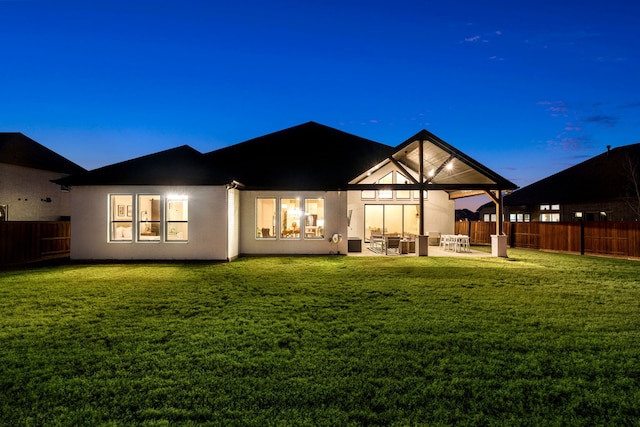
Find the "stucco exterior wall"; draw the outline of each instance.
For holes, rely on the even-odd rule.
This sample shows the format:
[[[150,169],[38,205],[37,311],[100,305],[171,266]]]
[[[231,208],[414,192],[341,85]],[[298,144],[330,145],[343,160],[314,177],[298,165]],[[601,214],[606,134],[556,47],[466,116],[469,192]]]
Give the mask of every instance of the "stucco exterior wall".
[[[455,230],[455,202],[449,199],[448,193],[441,191],[428,191],[428,201],[425,205],[425,222],[424,229],[425,233],[432,231],[437,231],[443,234],[454,234]]]
[[[71,188],[72,205],[71,220],[71,259],[78,260],[151,260],[228,260],[228,226],[227,189],[223,186],[203,186],[185,187],[155,186],[80,186]],[[109,214],[109,198],[111,194],[138,194],[159,194],[163,197],[169,194],[186,194],[188,198],[188,218],[189,236],[187,242],[166,242],[163,235],[159,241],[151,241],[137,242],[134,235],[133,241],[125,241],[111,242],[109,238],[110,223]]]
[[[340,192],[332,191],[240,191],[240,242],[239,253],[246,255],[275,254],[333,254],[337,253],[346,254],[348,249],[347,234],[347,195],[345,191]],[[325,202],[325,239],[306,239],[302,237],[298,239],[283,239],[276,237],[272,239],[261,239],[256,237],[256,200],[259,197],[286,198],[298,198],[302,201],[306,198],[323,198]],[[343,238],[339,244],[330,243],[328,239],[335,233],[342,234]]]
[[[50,180],[61,178],[61,174],[53,172],[7,164],[0,164],[0,205],[8,205],[8,221],[57,221],[64,217],[68,217],[71,212],[69,192],[61,191],[60,185],[50,182]]]

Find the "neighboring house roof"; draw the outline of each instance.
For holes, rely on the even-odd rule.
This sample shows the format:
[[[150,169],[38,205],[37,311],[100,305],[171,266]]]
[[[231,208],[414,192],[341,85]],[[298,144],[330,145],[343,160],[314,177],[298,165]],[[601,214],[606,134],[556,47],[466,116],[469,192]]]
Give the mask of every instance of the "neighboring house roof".
[[[57,180],[58,183],[72,186],[77,185],[221,185],[232,182],[229,176],[223,171],[209,167],[203,154],[187,145],[178,147],[103,167],[81,174]]]
[[[206,155],[214,168],[224,168],[231,171],[234,179],[239,182],[247,189],[276,190],[334,190],[345,189],[355,173],[365,170],[391,155],[394,151],[393,147],[360,137],[313,122],[302,124],[211,152]]]
[[[42,170],[57,172],[63,174],[73,174],[85,172],[85,169],[60,155],[45,147],[32,139],[19,132],[0,132],[0,163],[8,164]]]
[[[522,188],[504,198],[505,205],[513,206],[520,205],[531,205],[543,203],[556,203],[560,204],[594,202],[625,198],[631,196],[633,181],[631,174],[635,170],[635,182],[640,186],[640,143],[609,149],[604,153]]]

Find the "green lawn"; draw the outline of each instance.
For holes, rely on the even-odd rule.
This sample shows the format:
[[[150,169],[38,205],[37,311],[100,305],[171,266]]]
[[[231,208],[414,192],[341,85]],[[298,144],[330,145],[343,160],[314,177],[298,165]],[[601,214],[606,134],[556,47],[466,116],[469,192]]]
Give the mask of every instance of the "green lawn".
[[[461,425],[640,426],[640,262],[512,250],[509,258],[364,257],[306,257],[244,258],[229,264],[150,264],[64,265],[0,272],[0,426],[125,426],[134,425],[290,426]]]

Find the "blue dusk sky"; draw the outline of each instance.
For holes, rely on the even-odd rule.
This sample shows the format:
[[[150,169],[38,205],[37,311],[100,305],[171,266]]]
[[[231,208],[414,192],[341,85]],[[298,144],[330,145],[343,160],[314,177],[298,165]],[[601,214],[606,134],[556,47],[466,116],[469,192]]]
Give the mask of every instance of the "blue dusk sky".
[[[0,0],[0,131],[21,132],[84,167],[91,169],[185,144],[205,152],[310,121],[314,121],[394,147],[425,128],[468,155],[522,187],[614,147],[640,142],[640,65],[637,22],[640,17],[640,3],[636,0],[438,1],[316,1],[74,0]],[[287,161],[312,161],[311,148],[301,144],[299,153],[287,153]],[[475,209],[482,199],[456,205]]]

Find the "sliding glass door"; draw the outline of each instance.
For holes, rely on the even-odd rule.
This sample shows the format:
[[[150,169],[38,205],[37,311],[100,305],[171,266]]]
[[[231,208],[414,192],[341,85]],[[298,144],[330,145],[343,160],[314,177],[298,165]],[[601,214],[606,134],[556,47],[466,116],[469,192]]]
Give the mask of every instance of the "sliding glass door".
[[[364,223],[366,240],[368,241],[372,234],[399,235],[401,236],[418,235],[419,225],[418,205],[385,204],[369,204],[365,206],[365,216]]]

